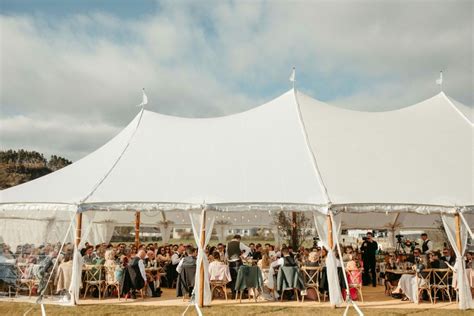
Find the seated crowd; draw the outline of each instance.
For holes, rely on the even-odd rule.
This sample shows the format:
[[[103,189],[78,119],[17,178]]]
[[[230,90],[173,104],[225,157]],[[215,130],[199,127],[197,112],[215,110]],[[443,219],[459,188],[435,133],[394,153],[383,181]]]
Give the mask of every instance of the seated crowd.
[[[175,288],[178,296],[191,295],[195,278],[197,250],[193,245],[177,244],[158,245],[157,243],[142,244],[137,247],[133,244],[124,243],[91,245],[86,243],[85,247],[80,250],[83,265],[82,286],[82,295],[95,297],[108,296],[134,298],[139,294],[143,296],[160,297],[164,288]],[[236,284],[240,267],[244,265],[258,267],[262,277],[262,286],[258,293],[245,290],[245,295],[259,296],[264,299],[273,299],[284,294],[276,284],[278,272],[283,267],[294,267],[302,280],[297,290],[302,294],[319,300],[319,294],[328,295],[328,284],[325,268],[328,251],[323,247],[314,246],[310,248],[301,247],[297,249],[284,245],[280,247],[267,243],[263,245],[251,243],[247,246],[241,240],[240,236],[236,235],[226,244],[221,243],[206,247],[205,252],[208,258],[210,281],[228,283],[232,297],[236,297]],[[0,281],[14,287],[19,285],[18,280],[36,279],[29,294],[44,294],[49,285],[52,292],[67,295],[72,276],[73,244],[65,244],[60,252],[60,244],[48,244],[38,247],[27,245],[19,246],[14,252],[4,243],[0,257],[1,268]],[[426,253],[417,248],[411,254],[400,256],[387,254],[377,262],[377,276],[383,278],[388,289],[395,296],[399,295],[407,300],[418,301],[413,289],[413,281],[423,270],[433,268],[452,268],[455,259],[450,249],[445,248],[442,253],[432,250]],[[357,286],[375,284],[375,265],[367,254],[366,248],[343,247],[343,258],[336,255],[339,277],[342,293],[345,297],[345,284],[342,266],[345,267],[351,299],[358,299]],[[472,253],[467,253],[465,260],[467,268],[472,268],[473,262]],[[396,273],[403,266],[404,270],[413,269],[414,273]],[[318,292],[312,294],[306,291],[310,286]],[[9,263],[18,268],[9,270],[5,268]],[[98,282],[100,286],[89,286]]]

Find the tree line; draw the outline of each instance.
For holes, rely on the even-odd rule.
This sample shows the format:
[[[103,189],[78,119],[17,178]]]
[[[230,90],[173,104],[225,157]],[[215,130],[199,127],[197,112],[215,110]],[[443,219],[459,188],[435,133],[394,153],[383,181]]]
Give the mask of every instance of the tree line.
[[[0,150],[0,189],[3,189],[27,182],[55,171],[64,167],[72,163],[71,161],[63,157],[55,155],[51,155],[49,159],[46,159],[44,155],[36,151],[30,151],[22,149],[17,150],[13,150]]]
[[[4,150],[0,151],[0,163],[9,165],[24,166],[42,168],[47,168],[53,171],[60,169],[72,163],[72,162],[67,159],[60,156],[55,155],[51,155],[49,160],[46,159],[43,154],[36,151],[31,151],[20,149],[18,150]]]

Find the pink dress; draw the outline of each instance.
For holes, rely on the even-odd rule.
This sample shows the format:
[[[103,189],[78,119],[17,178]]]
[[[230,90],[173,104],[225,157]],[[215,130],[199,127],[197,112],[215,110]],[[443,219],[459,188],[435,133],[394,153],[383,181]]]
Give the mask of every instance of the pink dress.
[[[357,266],[355,261],[352,260],[347,263],[346,272],[347,270],[347,278],[349,285],[356,284],[362,284],[362,273]],[[354,288],[350,288],[349,291],[352,300],[356,300],[358,299],[357,290]],[[345,300],[346,292],[346,291],[343,291],[343,297]]]

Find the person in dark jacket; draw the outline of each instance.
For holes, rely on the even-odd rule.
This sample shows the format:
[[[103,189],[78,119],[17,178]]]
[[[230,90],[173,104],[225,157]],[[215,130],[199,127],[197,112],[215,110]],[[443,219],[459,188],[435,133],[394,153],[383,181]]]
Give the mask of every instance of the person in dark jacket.
[[[440,260],[445,262],[452,266],[454,266],[456,259],[457,258],[453,255],[451,253],[450,249],[446,248],[444,248],[443,251],[443,255],[440,259]]]
[[[136,299],[136,291],[144,288],[146,284],[146,274],[145,270],[144,261],[146,254],[144,250],[140,249],[137,254],[130,262],[125,271],[122,288],[122,294],[126,295],[130,294],[133,299]]]
[[[195,249],[191,246],[186,247],[186,256],[182,257],[176,269],[178,274],[177,285],[177,289],[176,287],[178,297],[188,294],[190,296],[193,290],[194,286],[196,269],[197,263],[196,264]]]
[[[279,266],[297,266],[297,263],[295,259],[290,253],[289,248],[285,248],[287,247],[283,248],[282,247],[281,254],[282,252],[282,257],[275,261],[271,263],[271,267],[274,268],[278,267]]]
[[[366,281],[364,285],[368,284],[367,280],[371,279],[372,286],[376,288],[376,251],[378,250],[378,246],[377,242],[373,239],[373,235],[371,232],[367,232],[366,237],[360,249],[362,253],[362,257],[364,266],[364,273],[365,277],[363,279]]]

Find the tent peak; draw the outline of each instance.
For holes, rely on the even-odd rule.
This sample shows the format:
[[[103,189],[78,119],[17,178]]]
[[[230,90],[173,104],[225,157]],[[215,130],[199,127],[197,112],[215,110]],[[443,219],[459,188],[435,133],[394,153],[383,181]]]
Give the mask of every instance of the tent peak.
[[[445,102],[452,106],[465,119],[472,125],[472,118],[474,114],[465,114],[462,112],[468,112],[473,110],[469,106],[465,105],[453,100],[449,97],[442,91],[437,94],[433,96],[423,100],[401,108],[388,110],[374,111],[360,110],[342,107],[337,105],[333,103],[328,103],[314,98],[300,91],[296,91],[297,94],[304,99],[308,100],[313,103],[322,106],[339,110],[347,113],[351,112],[355,114],[359,113],[372,114],[376,115],[377,114],[392,113],[401,112],[415,108],[424,106],[429,105],[430,101],[434,101],[441,98]],[[458,109],[461,107],[468,109],[465,111]],[[471,119],[467,119],[470,115]]]
[[[445,99],[452,107],[469,125],[474,126],[474,108],[464,104],[450,97],[443,91],[436,96],[439,96]]]
[[[294,89],[290,89],[284,93],[272,98],[264,103],[257,105],[253,106],[249,109],[238,112],[227,114],[215,116],[203,117],[189,117],[176,115],[166,114],[151,110],[147,109],[142,109],[146,114],[157,115],[168,118],[172,119],[187,120],[209,120],[222,119],[230,117],[237,116],[250,113],[251,112],[268,106],[270,107],[273,102],[279,99],[294,93]]]

